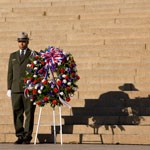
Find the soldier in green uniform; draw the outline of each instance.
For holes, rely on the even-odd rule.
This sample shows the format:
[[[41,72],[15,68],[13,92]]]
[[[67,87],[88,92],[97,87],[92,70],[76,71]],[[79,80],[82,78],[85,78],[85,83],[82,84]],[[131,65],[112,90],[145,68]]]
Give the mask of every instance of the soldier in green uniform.
[[[18,37],[17,39],[19,48],[17,51],[10,54],[8,69],[7,82],[8,89],[7,94],[12,100],[13,115],[14,119],[14,123],[16,135],[18,138],[16,142],[15,140],[15,144],[30,144],[31,138],[32,140],[32,135],[34,123],[34,119],[35,105],[29,100],[24,97],[24,93],[23,84],[24,84],[23,77],[25,76],[25,72],[27,64],[30,62],[29,58],[31,54],[32,51],[28,48],[29,40],[28,34],[24,32],[21,32]],[[25,117],[24,115],[25,113]]]

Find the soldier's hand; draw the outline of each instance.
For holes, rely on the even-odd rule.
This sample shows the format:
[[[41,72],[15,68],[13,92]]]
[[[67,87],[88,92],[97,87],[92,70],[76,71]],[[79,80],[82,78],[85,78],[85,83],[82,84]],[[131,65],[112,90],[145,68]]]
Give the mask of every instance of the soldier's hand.
[[[7,95],[10,99],[11,95],[11,90],[8,90],[7,93]]]

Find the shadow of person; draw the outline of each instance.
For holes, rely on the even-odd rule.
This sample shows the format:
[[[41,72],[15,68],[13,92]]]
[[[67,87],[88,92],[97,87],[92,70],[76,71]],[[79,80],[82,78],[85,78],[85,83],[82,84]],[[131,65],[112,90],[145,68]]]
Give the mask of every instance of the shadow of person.
[[[113,135],[115,134],[115,129],[118,128],[122,131],[125,131],[124,125],[136,125],[140,123],[140,121],[141,117],[137,116],[134,112],[136,112],[134,106],[131,101],[132,101],[127,93],[123,92],[126,91],[138,91],[138,89],[136,89],[132,83],[126,83],[123,85],[118,87],[122,91],[111,91],[101,94],[97,102],[94,107],[94,112],[96,111],[95,115],[91,116],[92,118],[93,123],[89,125],[93,128],[94,132],[94,134],[99,134],[99,129],[104,126],[105,128],[105,130],[110,130]],[[85,104],[85,107],[89,107],[89,102]],[[133,109],[134,107],[134,111]]]
[[[130,83],[124,83],[123,85],[118,87],[121,91],[140,91],[136,88],[135,88],[134,84]]]
[[[92,118],[93,124],[89,125],[94,129],[94,134],[98,134],[100,132],[98,131],[100,127],[105,126],[106,131],[107,130],[111,129],[113,135],[114,133],[114,128],[115,130],[116,126],[119,127],[120,130],[123,131],[125,130],[123,126],[121,125],[120,120],[120,116],[128,116],[128,113],[125,111],[124,111],[126,107],[126,100],[130,99],[129,98],[128,94],[125,93],[121,91],[111,91],[104,93],[100,95],[99,99],[98,99],[96,107],[93,109],[96,109],[97,114],[96,115],[101,116],[100,118],[98,117],[93,116]]]

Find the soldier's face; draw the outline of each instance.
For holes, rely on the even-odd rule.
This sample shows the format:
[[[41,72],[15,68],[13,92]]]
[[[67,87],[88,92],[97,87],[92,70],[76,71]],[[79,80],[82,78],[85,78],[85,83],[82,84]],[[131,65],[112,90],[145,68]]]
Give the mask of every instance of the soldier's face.
[[[28,47],[28,43],[30,42],[27,41],[18,41],[19,50],[20,48],[22,50],[27,48]]]

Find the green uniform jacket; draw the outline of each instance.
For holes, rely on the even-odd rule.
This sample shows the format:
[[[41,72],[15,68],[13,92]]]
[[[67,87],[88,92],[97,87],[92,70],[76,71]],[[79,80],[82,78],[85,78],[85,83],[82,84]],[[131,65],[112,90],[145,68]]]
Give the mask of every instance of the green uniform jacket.
[[[30,62],[29,57],[31,54],[31,50],[29,49],[28,48],[25,55],[21,60],[20,57],[20,52],[19,50],[10,54],[8,70],[7,82],[7,86],[8,90],[10,89],[13,93],[24,92],[23,85],[24,87],[24,83],[23,79],[25,75],[25,72],[27,64]]]

